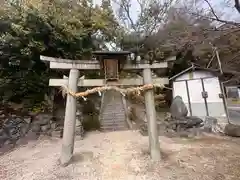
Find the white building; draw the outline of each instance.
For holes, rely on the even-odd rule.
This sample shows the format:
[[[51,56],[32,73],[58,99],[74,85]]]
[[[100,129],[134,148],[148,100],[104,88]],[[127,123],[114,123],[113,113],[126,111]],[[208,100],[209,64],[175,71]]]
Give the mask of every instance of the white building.
[[[201,117],[210,116],[218,118],[226,117],[226,113],[223,96],[221,85],[218,77],[211,72],[203,69],[194,67],[191,67],[187,69],[176,75],[171,78],[173,85],[173,98],[177,96],[181,96],[188,109],[188,115]]]

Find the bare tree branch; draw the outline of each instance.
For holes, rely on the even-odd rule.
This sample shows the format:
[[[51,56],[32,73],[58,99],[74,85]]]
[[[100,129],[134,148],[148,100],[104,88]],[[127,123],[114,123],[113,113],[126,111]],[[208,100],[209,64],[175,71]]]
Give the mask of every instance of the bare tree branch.
[[[226,24],[232,25],[235,26],[240,27],[240,23],[235,22],[233,21],[229,21],[221,19],[217,18],[219,19],[213,17],[209,17],[195,13],[189,13],[195,16],[198,16],[202,18],[208,19],[214,21],[220,22]]]
[[[137,0],[138,3],[140,7],[140,14],[139,15],[140,19],[143,18],[144,7],[144,3],[143,3],[139,0]]]
[[[239,23],[232,21],[224,20],[219,18],[211,4],[208,0],[202,0],[207,3],[208,7],[209,7],[211,12],[213,16],[214,17],[209,17],[194,13],[191,13],[196,16],[196,15],[201,17],[204,18],[209,19],[213,21],[216,21],[226,24],[237,26],[239,27],[240,25],[240,23]],[[236,1],[235,2],[237,1],[238,3],[239,6],[239,0],[234,0]],[[240,6],[239,9],[240,11]],[[236,4],[235,5],[236,7]]]
[[[123,8],[123,11],[121,15],[119,16],[121,20],[123,20],[124,25],[127,26],[126,22],[124,21],[127,20],[131,27],[130,27],[131,30],[131,28],[135,31],[137,31],[136,25],[135,24],[130,14],[130,9],[131,1],[129,0],[120,0],[122,1],[115,0],[111,0],[115,3],[120,6],[120,9]],[[121,16],[124,16],[125,19],[121,19]],[[128,28],[129,28],[129,27],[125,27]]]
[[[136,28],[134,23],[131,17],[130,12],[130,7],[129,9],[130,4],[128,3],[129,4],[125,3],[122,3],[122,5],[126,13],[128,20],[130,21],[131,27],[132,28],[136,31]]]
[[[235,0],[235,6],[236,10],[240,13],[240,4],[239,0]]]
[[[205,1],[208,5],[211,11],[211,12],[218,21],[219,19],[219,18],[215,12],[212,6],[208,0],[204,0],[204,3]]]

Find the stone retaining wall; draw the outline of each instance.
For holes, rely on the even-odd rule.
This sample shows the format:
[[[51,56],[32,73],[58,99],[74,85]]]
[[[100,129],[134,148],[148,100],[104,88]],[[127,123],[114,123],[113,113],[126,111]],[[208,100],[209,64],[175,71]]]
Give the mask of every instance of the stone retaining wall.
[[[60,120],[53,117],[51,113],[42,113],[35,115],[30,115],[20,116],[13,114],[5,114],[4,115],[2,111],[0,111],[0,120],[1,124],[0,129],[0,153],[6,150],[1,150],[6,148],[8,148],[7,149],[15,147],[17,145],[19,145],[26,141],[30,140],[37,139],[39,135],[46,135],[54,137],[61,138],[63,133],[63,121],[61,118]],[[81,124],[77,119],[76,128],[76,135],[81,136],[83,136],[83,129]]]

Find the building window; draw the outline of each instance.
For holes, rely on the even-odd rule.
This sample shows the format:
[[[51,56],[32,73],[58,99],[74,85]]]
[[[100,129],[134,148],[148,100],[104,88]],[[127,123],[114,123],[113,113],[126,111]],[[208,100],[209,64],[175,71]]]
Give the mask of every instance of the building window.
[[[227,98],[239,99],[240,89],[240,87],[228,87],[226,88],[227,92]]]

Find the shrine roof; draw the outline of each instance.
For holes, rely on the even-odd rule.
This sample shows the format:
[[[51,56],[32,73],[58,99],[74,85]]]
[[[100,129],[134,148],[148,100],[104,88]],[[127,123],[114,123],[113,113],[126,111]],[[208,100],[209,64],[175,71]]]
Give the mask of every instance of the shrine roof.
[[[111,55],[116,56],[128,55],[132,53],[129,51],[94,51],[93,53],[94,55],[103,56],[113,56]]]

